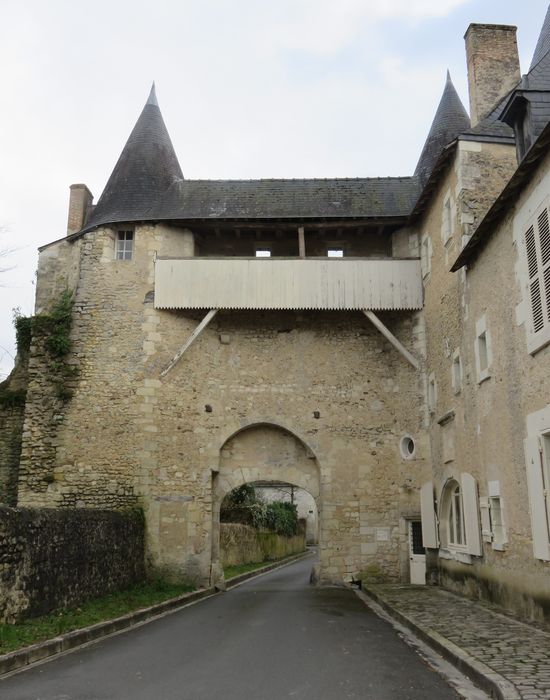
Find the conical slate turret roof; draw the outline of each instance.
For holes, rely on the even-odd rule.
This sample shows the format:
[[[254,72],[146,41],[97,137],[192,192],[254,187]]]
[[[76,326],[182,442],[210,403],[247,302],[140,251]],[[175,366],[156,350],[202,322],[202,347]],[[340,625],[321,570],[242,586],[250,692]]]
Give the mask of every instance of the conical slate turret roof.
[[[448,71],[444,90],[415,171],[415,176],[418,176],[422,184],[426,183],[432,171],[434,166],[445,146],[451,142],[461,133],[470,128],[470,119],[455,89]]]
[[[550,7],[549,5],[547,12],[538,40],[529,70],[530,72],[550,50]]]
[[[153,83],[149,97],[119,158],[103,192],[89,220],[86,224],[85,231],[103,224],[130,221],[138,221],[146,217],[146,213],[170,187],[175,182],[184,178],[159,108]]]

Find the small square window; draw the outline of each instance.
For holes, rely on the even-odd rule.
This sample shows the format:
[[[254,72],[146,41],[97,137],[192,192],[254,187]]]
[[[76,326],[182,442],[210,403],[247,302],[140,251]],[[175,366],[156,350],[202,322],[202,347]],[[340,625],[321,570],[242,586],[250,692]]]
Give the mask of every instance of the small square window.
[[[424,235],[422,239],[421,244],[421,264],[422,276],[424,280],[430,273],[431,271],[431,241],[428,235]]]
[[[429,377],[428,382],[428,408],[430,413],[434,413],[436,409],[437,393],[437,389],[435,375],[433,372]]]
[[[446,245],[451,238],[452,234],[452,213],[451,202],[450,197],[445,200],[444,205],[443,212],[442,233],[443,243]]]
[[[500,496],[489,497],[492,538],[493,548],[497,549],[507,542],[502,510],[502,502]]]
[[[271,250],[269,249],[256,249],[255,254],[256,258],[267,258],[271,257]]]
[[[344,252],[342,248],[328,248],[327,251],[327,256],[330,258],[340,258],[344,257]]]
[[[477,321],[476,326],[475,356],[478,382],[480,383],[491,377],[490,369],[492,361],[491,342],[489,331],[487,330],[486,319],[485,315]]]
[[[487,341],[486,332],[482,332],[478,337],[478,345],[479,359],[480,371],[482,372],[488,369],[488,360]]]
[[[452,385],[454,393],[456,394],[460,393],[462,386],[462,365],[460,355],[458,350],[453,354],[452,369]]]
[[[131,260],[133,257],[134,233],[135,232],[126,230],[127,231],[118,231],[116,245],[116,260]]]

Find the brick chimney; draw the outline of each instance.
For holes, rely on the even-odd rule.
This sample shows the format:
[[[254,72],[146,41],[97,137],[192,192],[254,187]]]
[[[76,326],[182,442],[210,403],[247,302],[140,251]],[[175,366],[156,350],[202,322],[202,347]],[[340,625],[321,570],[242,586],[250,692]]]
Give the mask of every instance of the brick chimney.
[[[496,105],[520,80],[520,69],[515,26],[486,24],[471,24],[465,34],[469,90],[471,127],[473,127],[491,112]]]
[[[70,187],[70,194],[68,218],[67,229],[67,235],[70,235],[82,229],[86,222],[92,207],[93,195],[85,184],[72,184]]]

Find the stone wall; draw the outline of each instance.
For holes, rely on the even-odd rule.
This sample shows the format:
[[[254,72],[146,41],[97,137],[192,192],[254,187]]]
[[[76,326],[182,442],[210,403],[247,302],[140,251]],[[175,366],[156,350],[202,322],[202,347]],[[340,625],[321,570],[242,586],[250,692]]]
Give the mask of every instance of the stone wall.
[[[28,352],[21,351],[17,356],[15,366],[9,377],[0,384],[0,504],[15,505],[17,500],[17,491],[19,472],[19,466],[24,419],[27,384]]]
[[[259,531],[248,525],[233,523],[221,523],[220,528],[220,549],[222,566],[236,565],[266,561],[275,561],[290,555],[305,551],[306,547],[305,540],[305,534],[301,532],[293,537],[285,537],[269,531]]]
[[[71,360],[78,363],[78,377],[72,398],[45,422],[43,383],[48,372],[38,348],[31,359],[33,375],[29,388],[19,492],[20,505],[37,507],[80,506],[115,508],[139,502],[146,512],[148,563],[163,574],[176,574],[201,585],[209,582],[216,506],[213,479],[226,465],[226,443],[245,429],[268,424],[295,437],[306,455],[304,463],[317,465],[321,571],[327,581],[349,580],[374,559],[391,580],[407,579],[408,561],[399,518],[419,515],[418,489],[429,468],[429,445],[425,437],[422,378],[360,312],[220,312],[167,376],[159,375],[203,317],[205,313],[154,309],[155,256],[178,256],[189,252],[189,233],[168,226],[136,226],[133,261],[114,260],[115,230],[99,229],[79,239],[80,260],[76,266],[73,254],[51,252],[40,263],[40,304],[45,304],[50,279],[78,269],[75,296]],[[425,344],[421,313],[396,311],[380,313],[380,318],[410,351],[421,358]],[[272,452],[255,480],[274,480],[279,457]],[[413,435],[417,446],[414,460],[405,459],[398,448],[403,435]],[[258,432],[259,455],[277,444],[262,444]],[[48,439],[48,461],[37,457]],[[407,232],[403,247],[415,237]],[[50,247],[75,245],[64,241]]]
[[[548,584],[548,564],[534,558],[524,446],[527,415],[548,405],[548,379],[550,368],[550,346],[532,355],[528,353],[526,339],[526,305],[522,295],[518,269],[518,243],[514,235],[515,213],[521,210],[527,197],[538,186],[541,194],[534,197],[537,206],[548,191],[548,180],[542,184],[540,174],[500,223],[483,249],[468,266],[453,274],[449,270],[474,222],[478,222],[485,212],[489,201],[497,197],[503,177],[513,169],[514,148],[487,144],[469,144],[458,153],[453,169],[449,170],[422,224],[422,232],[431,236],[433,253],[431,271],[425,280],[425,309],[428,343],[427,371],[436,381],[436,398],[429,420],[433,459],[433,477],[442,545],[428,557],[428,575],[445,586],[468,595],[487,598],[524,616],[542,619],[550,609],[550,592]],[[479,498],[488,498],[491,489],[499,489],[506,535],[505,543],[492,543],[489,535],[482,538],[480,555],[469,554],[468,549],[448,542],[444,529],[443,488],[449,479],[459,480],[463,472],[473,475]],[[476,348],[479,323],[483,320],[486,325],[489,347],[489,369],[481,378],[477,365]],[[445,245],[442,239],[442,205],[447,191],[456,199],[452,237]],[[453,357],[460,357],[462,379],[458,385],[452,382]],[[549,171],[550,161],[548,157],[540,172]]]
[[[0,507],[0,621],[13,622],[18,619],[38,616],[66,606],[76,605],[87,599],[127,587],[144,578],[144,519],[139,511],[115,512],[94,510],[58,509],[35,509]]]
[[[24,403],[9,404],[7,401],[5,405],[0,405],[0,503],[15,504],[17,497],[17,487],[18,469],[21,446],[24,414]]]

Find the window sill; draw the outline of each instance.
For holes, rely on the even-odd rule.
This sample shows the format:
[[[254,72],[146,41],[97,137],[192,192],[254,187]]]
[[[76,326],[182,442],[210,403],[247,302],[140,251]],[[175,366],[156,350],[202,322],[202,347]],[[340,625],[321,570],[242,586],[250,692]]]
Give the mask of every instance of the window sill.
[[[442,426],[443,426],[455,419],[455,412],[453,408],[445,413],[438,419],[437,418],[437,423]]]
[[[480,385],[486,381],[491,378],[491,373],[487,370],[483,370],[485,371],[481,372],[478,378],[478,384]]]
[[[461,563],[468,564],[472,565],[472,559],[471,555],[462,550],[455,549],[450,546],[446,548],[440,548],[438,554],[441,559],[452,560],[457,561]]]
[[[535,335],[534,333],[529,334],[527,342],[528,349],[529,355],[534,355],[540,350],[547,346],[550,342],[550,327],[542,331]]]

